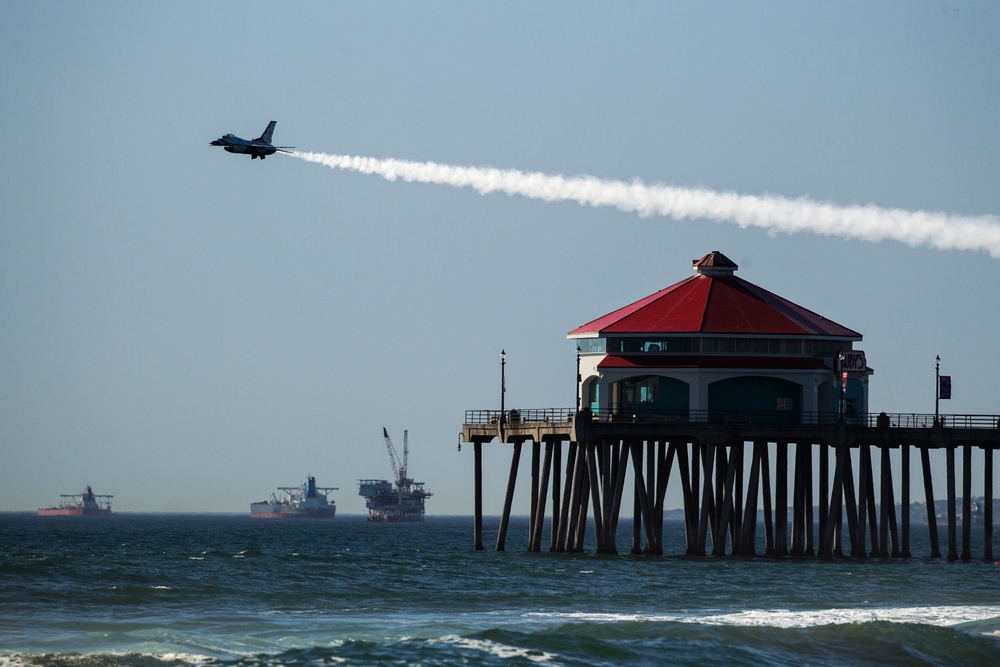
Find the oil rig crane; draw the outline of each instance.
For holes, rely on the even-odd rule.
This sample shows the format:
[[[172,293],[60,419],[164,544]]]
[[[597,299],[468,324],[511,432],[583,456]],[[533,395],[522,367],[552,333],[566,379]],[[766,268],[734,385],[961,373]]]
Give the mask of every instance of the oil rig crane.
[[[397,452],[387,431],[386,427],[383,427],[384,439],[390,461],[393,470],[396,486],[401,490],[408,490],[413,480],[407,477],[408,455],[408,430],[404,430],[404,447],[403,458],[400,459]]]

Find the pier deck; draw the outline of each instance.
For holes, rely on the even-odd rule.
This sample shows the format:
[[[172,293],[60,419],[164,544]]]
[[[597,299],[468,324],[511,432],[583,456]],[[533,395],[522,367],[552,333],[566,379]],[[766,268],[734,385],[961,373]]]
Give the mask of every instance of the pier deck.
[[[512,446],[512,457],[496,549],[504,549],[523,444],[532,443],[528,550],[540,551],[544,520],[551,486],[551,551],[581,551],[590,516],[598,553],[617,553],[617,528],[627,471],[631,469],[635,504],[631,553],[661,554],[664,501],[671,474],[680,481],[684,508],[686,553],[694,555],[754,555],[759,504],[764,512],[765,554],[778,557],[910,557],[910,455],[919,452],[932,558],[941,557],[930,454],[931,449],[946,452],[947,559],[970,560],[971,529],[975,521],[971,499],[971,464],[974,450],[983,457],[985,500],[982,507],[983,559],[992,560],[993,450],[1000,448],[1000,417],[993,415],[934,415],[899,413],[846,418],[830,413],[798,414],[794,423],[779,413],[600,414],[586,410],[467,410],[461,440],[473,443],[475,452],[475,549],[482,549],[482,446],[495,440]],[[897,522],[893,464],[888,452],[897,449],[901,515]],[[962,507],[959,515],[956,459],[961,452]],[[872,455],[879,456],[879,484],[875,485]],[[565,470],[561,453],[566,443]]]

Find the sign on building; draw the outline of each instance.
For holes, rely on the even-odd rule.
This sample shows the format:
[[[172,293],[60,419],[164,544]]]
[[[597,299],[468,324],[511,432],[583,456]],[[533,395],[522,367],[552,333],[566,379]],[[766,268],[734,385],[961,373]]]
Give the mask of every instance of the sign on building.
[[[837,357],[836,362],[837,366],[836,370],[841,372],[864,373],[867,368],[865,352],[861,350],[852,350],[841,352]]]

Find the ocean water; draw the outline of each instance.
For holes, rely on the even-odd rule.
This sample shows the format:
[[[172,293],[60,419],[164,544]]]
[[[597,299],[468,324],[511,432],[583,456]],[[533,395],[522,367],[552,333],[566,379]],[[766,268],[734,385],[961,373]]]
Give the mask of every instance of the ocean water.
[[[472,518],[429,518],[425,524],[397,525],[368,524],[361,516],[321,522],[272,521],[225,515],[119,515],[103,518],[44,518],[23,514],[0,514],[0,666],[209,665],[652,665],[1000,665],[1000,564],[979,561],[951,563],[919,557],[906,561],[834,561],[593,555],[525,552],[526,520],[513,521],[504,552],[473,550]],[[682,525],[667,522],[664,532],[667,553],[681,553]],[[621,522],[618,549],[628,552],[631,526]],[[929,553],[915,529],[913,553]],[[496,519],[485,523],[487,543],[496,536]]]

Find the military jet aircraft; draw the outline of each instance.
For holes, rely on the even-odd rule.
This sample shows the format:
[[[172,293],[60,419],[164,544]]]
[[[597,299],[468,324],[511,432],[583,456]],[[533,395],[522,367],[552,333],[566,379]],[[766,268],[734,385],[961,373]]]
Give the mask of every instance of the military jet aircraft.
[[[289,146],[281,147],[276,147],[271,144],[272,136],[277,121],[271,120],[261,137],[251,140],[243,139],[232,134],[226,134],[222,137],[211,142],[210,145],[223,147],[229,153],[249,154],[253,160],[259,157],[262,161],[266,156],[280,151],[287,153],[294,148]]]

